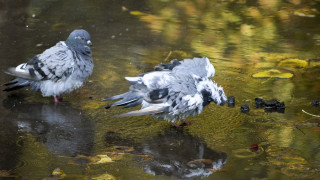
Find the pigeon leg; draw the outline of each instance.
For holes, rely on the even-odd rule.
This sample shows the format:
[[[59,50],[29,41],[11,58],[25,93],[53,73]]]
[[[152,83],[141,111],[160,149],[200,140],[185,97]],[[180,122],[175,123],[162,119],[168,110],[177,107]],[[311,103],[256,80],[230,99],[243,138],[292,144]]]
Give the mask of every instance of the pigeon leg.
[[[174,122],[173,124],[175,128],[181,128],[181,126],[180,126]]]
[[[60,102],[56,96],[54,96],[54,100],[56,104],[60,103]]]
[[[191,123],[186,120],[183,120],[184,124],[189,125],[191,125]]]

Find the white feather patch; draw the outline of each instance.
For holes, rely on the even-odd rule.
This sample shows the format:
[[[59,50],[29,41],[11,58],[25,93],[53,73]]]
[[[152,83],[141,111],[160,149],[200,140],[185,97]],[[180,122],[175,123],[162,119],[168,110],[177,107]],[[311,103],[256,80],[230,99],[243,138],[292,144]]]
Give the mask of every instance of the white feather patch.
[[[18,65],[15,69],[16,72],[26,73],[26,69],[25,69],[27,64],[25,63]]]

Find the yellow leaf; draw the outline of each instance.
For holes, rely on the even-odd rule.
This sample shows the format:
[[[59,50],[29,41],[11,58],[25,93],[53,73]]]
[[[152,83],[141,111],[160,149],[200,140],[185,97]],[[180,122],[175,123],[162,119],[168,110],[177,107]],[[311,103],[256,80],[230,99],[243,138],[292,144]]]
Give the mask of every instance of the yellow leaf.
[[[140,11],[130,11],[130,14],[133,15],[138,16],[145,15],[147,14]]]
[[[96,156],[100,158],[100,160],[92,164],[100,164],[112,162],[114,161],[107,155],[98,155]]]
[[[278,64],[278,66],[283,67],[298,68],[305,68],[308,64],[308,62],[304,60],[296,59],[286,59],[282,61]]]
[[[252,77],[257,78],[268,78],[272,77],[279,78],[292,78],[294,74],[286,72],[282,72],[276,69],[272,69],[270,70],[269,70],[257,73],[252,75]]]
[[[92,178],[92,179],[97,180],[115,180],[117,179],[113,176],[107,173],[103,174],[97,177]]]

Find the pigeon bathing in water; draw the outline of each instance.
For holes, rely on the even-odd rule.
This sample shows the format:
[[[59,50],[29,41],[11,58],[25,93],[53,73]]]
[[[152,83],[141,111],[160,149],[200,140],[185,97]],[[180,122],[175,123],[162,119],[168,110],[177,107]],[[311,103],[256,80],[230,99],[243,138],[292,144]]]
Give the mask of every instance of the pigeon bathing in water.
[[[134,116],[151,114],[159,119],[165,119],[171,122],[178,127],[176,121],[184,121],[190,115],[194,116],[201,113],[204,107],[212,101],[218,105],[224,105],[227,99],[222,87],[218,87],[216,83],[209,79],[213,77],[215,73],[214,67],[210,62],[208,58],[202,58],[186,59],[182,61],[173,60],[171,64],[161,64],[155,67],[155,71],[142,74],[137,77],[126,77],[125,79],[131,84],[129,92],[104,99],[103,101],[122,99],[106,107],[107,108],[114,106],[123,106],[126,108],[136,106],[142,104],[141,110],[132,111],[118,116]]]
[[[9,68],[5,73],[18,77],[5,84],[8,86],[4,91],[10,91],[21,88],[25,86],[31,86],[33,90],[41,90],[43,97],[53,96],[56,103],[60,102],[57,97],[58,96],[62,97],[63,93],[68,93],[80,87],[83,83],[92,73],[93,69],[92,54],[89,46],[92,46],[89,33],[84,30],[74,30],[69,36],[67,40],[58,42],[56,45],[33,57],[29,62],[21,64],[14,68],[14,67]]]

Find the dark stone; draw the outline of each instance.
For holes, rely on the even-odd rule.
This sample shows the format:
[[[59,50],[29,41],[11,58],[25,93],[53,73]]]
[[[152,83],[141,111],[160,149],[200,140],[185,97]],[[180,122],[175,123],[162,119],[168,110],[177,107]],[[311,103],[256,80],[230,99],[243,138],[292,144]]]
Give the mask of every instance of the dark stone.
[[[262,98],[258,98],[260,97],[256,98],[255,99],[255,103],[257,108],[261,108],[264,107],[265,103]]]
[[[228,99],[228,107],[234,107],[235,105],[235,97],[233,96],[229,96]]]
[[[285,104],[284,102],[280,102],[280,101],[276,99],[272,99],[272,100],[265,101],[265,110],[269,112],[275,112],[284,113],[285,108]]]
[[[313,100],[312,102],[312,106],[318,107],[319,105],[319,101],[317,100]]]
[[[240,107],[242,108],[240,108],[241,112],[245,113],[249,112],[249,105],[247,104],[244,105]]]

